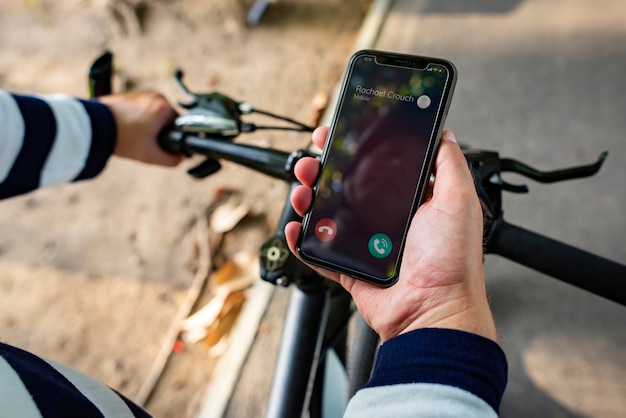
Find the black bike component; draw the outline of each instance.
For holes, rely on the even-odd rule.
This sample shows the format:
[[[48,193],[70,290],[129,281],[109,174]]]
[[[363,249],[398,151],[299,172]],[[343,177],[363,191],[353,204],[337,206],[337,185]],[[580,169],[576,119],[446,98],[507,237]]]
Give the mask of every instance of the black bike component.
[[[177,70],[174,75],[176,82],[183,91],[192,98],[192,102],[188,103],[179,103],[183,108],[190,110],[176,119],[175,123],[177,130],[190,133],[210,135],[214,137],[231,138],[238,136],[241,132],[242,123],[240,117],[239,103],[224,95],[216,92],[210,93],[194,93],[189,90],[183,81],[184,74],[182,70]]]
[[[104,96],[112,93],[113,60],[113,55],[110,51],[106,51],[95,60],[89,70],[88,77],[88,82],[90,97],[93,98]]]
[[[608,151],[603,151],[599,156],[596,162],[592,164],[562,169],[551,171],[541,171],[531,167],[519,161],[512,159],[504,158],[500,160],[501,171],[514,172],[525,176],[539,182],[546,183],[550,183],[573,179],[588,177],[596,174],[600,169],[608,155]]]
[[[510,224],[500,218],[494,223],[491,233],[486,242],[487,251],[499,255],[580,288],[620,304],[626,306],[626,266],[617,263],[558,241]]]
[[[260,247],[260,271],[262,279],[276,285],[287,286],[291,284],[290,278],[300,276],[300,269],[303,265],[292,253],[289,249],[285,238],[284,229],[285,225],[291,221],[296,220],[301,220],[288,201],[284,207],[276,229],[276,234],[272,237],[266,240]],[[293,182],[290,187],[288,195],[300,184],[299,182]]]
[[[195,153],[204,155],[216,160],[222,159],[230,161],[263,173],[272,177],[290,182],[296,181],[293,169],[296,161],[302,157],[316,155],[304,150],[299,150],[289,153],[279,150],[225,141],[218,138],[206,137],[175,131],[163,132],[159,139],[160,145],[165,149],[179,154],[190,155]]]
[[[325,398],[324,388],[328,385],[329,377],[326,376],[327,365],[329,353],[333,352],[345,369],[347,354],[348,356],[348,324],[354,312],[351,295],[345,289],[335,282],[327,282],[330,289],[329,311],[328,316],[333,319],[328,321],[324,334],[323,342],[319,357],[319,361],[312,390],[311,399],[309,403],[309,418],[322,418],[326,416],[324,413],[325,407],[324,402],[329,400]],[[342,386],[337,385],[337,389]]]
[[[266,240],[261,246],[259,250],[260,256],[260,274],[262,279],[275,285],[280,285],[286,287],[292,283],[288,279],[293,276],[294,263],[291,252],[288,247],[284,236],[278,234]]]
[[[188,174],[198,179],[202,179],[218,171],[221,167],[221,163],[215,159],[209,158],[204,161],[198,165],[188,170]]]
[[[541,182],[547,183],[590,176],[596,173],[601,167],[607,155],[604,151],[594,164],[546,172],[539,171],[518,161],[510,159],[500,159],[498,153],[489,151],[465,150],[465,155],[475,180],[475,185],[482,205],[485,225],[485,247],[487,252],[499,255],[578,287],[626,306],[626,266],[611,261],[557,241],[509,224],[502,218],[502,190],[509,190],[513,187],[521,191],[527,191],[526,186],[513,186],[502,181],[500,173],[504,171],[515,172]]]
[[[186,133],[179,131],[177,131],[175,126],[169,126],[161,131],[157,139],[159,146],[166,152],[176,155],[184,155],[191,158],[192,152],[185,147]],[[218,171],[221,167],[221,163],[216,159],[210,157],[195,167],[188,170],[188,173],[195,178],[200,179],[204,178]]]
[[[350,343],[350,347],[347,358],[346,367],[349,382],[348,397],[350,398],[369,381],[373,367],[380,339],[377,333],[371,329],[358,311],[354,314],[354,335]]]
[[[285,238],[284,229],[287,224],[292,221],[301,221],[302,218],[295,212],[291,204],[288,201],[283,208],[281,216],[277,225],[275,235],[264,242],[260,248],[260,271],[262,279],[276,285],[287,286],[294,284],[301,287],[306,287],[308,283],[316,283],[314,278],[319,275],[309,267],[301,262],[289,249]],[[296,181],[291,184],[288,194],[290,196],[294,188],[301,184]],[[291,164],[295,164],[295,161],[304,155],[298,153],[298,157],[293,159]]]
[[[244,144],[237,144],[221,141],[208,141],[203,138],[192,136],[186,136],[185,145],[187,149],[210,156],[217,159],[225,159],[239,164],[273,177],[289,181],[295,180],[292,170],[290,168],[290,161],[294,158],[292,153]]]
[[[293,286],[283,330],[283,336],[277,359],[277,363],[266,414],[266,418],[287,418],[300,417],[308,408],[310,397],[310,384],[314,381],[324,332],[328,318],[330,290],[321,279],[318,285],[304,290]]]
[[[608,152],[601,153],[597,161],[591,164],[551,171],[540,171],[514,159],[501,158],[497,152],[492,151],[465,149],[464,154],[474,177],[475,185],[483,210],[485,226],[485,238],[489,235],[495,221],[502,219],[502,190],[517,193],[527,193],[529,188],[525,185],[515,185],[505,182],[501,176],[501,172],[514,172],[543,183],[548,183],[591,176],[597,173],[607,156]]]
[[[161,131],[157,139],[158,144],[160,148],[169,153],[176,155],[184,155],[187,157],[191,157],[192,155],[189,150],[186,149],[184,145],[185,134],[182,132],[176,130],[175,126],[172,125],[165,128]]]
[[[502,213],[502,191],[505,187],[500,175],[500,158],[497,152],[477,150],[465,150],[464,154],[474,178],[476,190],[482,206],[485,225],[485,231],[489,231],[494,220],[500,218]]]
[[[345,289],[335,282],[328,282],[331,291],[330,317],[334,320],[328,324],[324,338],[322,349],[321,359],[323,359],[327,350],[333,349],[344,366],[347,359],[348,325],[354,313],[355,309],[352,303],[352,297]]]
[[[290,118],[254,108],[250,104],[236,101],[227,96],[217,92],[207,93],[194,93],[183,82],[184,73],[180,69],[175,72],[174,77],[177,83],[184,93],[192,97],[192,102],[179,104],[190,111],[180,116],[175,121],[176,128],[183,132],[198,133],[231,139],[242,133],[247,133],[262,129],[267,130],[285,130],[305,132],[312,132],[314,128]],[[295,126],[265,126],[241,121],[241,115],[254,112],[290,123]]]
[[[268,130],[268,129],[275,130],[288,130],[302,132],[313,132],[315,128],[302,123],[290,118],[282,116],[266,111],[250,107],[250,113],[254,112],[270,117],[290,123],[298,127],[299,128],[280,126],[267,126],[251,125],[250,129],[257,130],[261,129]],[[240,108],[249,105],[241,103]]]

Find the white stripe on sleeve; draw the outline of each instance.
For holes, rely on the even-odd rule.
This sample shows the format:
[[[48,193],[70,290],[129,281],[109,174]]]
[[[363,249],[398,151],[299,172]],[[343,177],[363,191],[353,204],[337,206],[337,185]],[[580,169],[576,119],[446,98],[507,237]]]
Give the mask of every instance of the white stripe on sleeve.
[[[133,413],[123,400],[109,387],[75,370],[63,365],[44,359],[50,365],[54,368],[73,384],[88,400],[96,406],[105,418],[135,418]]]
[[[468,418],[497,418],[497,414],[484,400],[473,394],[460,388],[438,384],[420,383],[400,384],[366,388],[359,390],[351,400],[343,418],[455,418],[459,417]]]
[[[57,131],[55,141],[42,171],[40,186],[44,187],[68,182],[75,178],[84,168],[91,146],[92,136],[91,121],[83,105],[75,99],[64,95],[40,96],[51,108],[57,122]]]
[[[11,95],[7,91],[0,90],[0,183],[4,182],[10,171],[22,147],[25,133],[24,120],[17,104]]]
[[[23,383],[19,376],[6,360],[0,355],[0,410],[2,414],[9,413],[12,418],[41,418],[42,416],[39,410],[31,396],[28,390]]]

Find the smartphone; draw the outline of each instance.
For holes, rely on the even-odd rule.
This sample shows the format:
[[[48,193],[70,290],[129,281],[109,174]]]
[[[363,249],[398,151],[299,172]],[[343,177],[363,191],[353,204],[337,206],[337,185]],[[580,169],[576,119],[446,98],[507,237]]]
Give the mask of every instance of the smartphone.
[[[441,59],[370,50],[358,51],[351,57],[344,79],[327,141],[321,157],[321,170],[313,190],[313,201],[303,220],[303,229],[297,247],[300,257],[310,263],[382,286],[390,286],[397,281],[405,240],[412,217],[423,199],[429,180],[434,159],[456,81],[456,69],[451,62]]]

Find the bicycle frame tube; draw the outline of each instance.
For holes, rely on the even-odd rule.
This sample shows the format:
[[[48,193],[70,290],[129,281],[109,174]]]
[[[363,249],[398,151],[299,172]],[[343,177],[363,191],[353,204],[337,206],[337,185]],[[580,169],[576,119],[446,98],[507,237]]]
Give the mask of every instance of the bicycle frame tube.
[[[308,408],[320,354],[329,311],[330,289],[321,281],[305,288],[293,286],[288,308],[280,347],[266,415],[267,418],[288,418],[301,417]]]

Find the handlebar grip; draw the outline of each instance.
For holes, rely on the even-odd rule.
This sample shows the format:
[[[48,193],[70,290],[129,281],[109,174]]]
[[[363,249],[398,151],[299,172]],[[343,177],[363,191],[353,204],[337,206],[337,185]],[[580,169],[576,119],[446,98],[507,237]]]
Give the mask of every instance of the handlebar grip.
[[[487,250],[492,253],[499,255],[580,288],[626,306],[626,266],[558,241],[510,224],[501,219],[495,223],[491,234],[488,239]]]
[[[184,137],[183,133],[174,129],[174,125],[169,125],[164,128],[159,134],[157,138],[157,142],[160,147],[165,151],[171,154],[178,155],[182,154],[187,155],[188,153],[184,151],[183,138]]]
[[[105,51],[102,55],[95,60],[89,70],[88,78],[89,84],[90,97],[93,98],[108,95],[112,93],[113,61],[113,54],[109,51]]]

